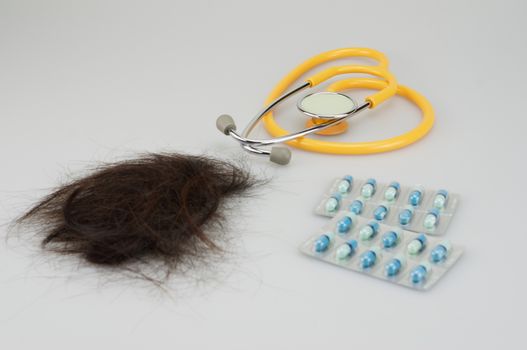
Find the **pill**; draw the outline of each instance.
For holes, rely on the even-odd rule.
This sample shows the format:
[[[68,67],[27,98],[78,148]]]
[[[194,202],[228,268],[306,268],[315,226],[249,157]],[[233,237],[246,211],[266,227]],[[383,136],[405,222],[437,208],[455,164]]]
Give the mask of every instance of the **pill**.
[[[360,266],[364,269],[370,268],[371,267],[375,264],[378,257],[379,252],[378,248],[374,247],[364,252],[360,257]]]
[[[364,198],[368,199],[372,197],[375,193],[376,189],[376,180],[372,178],[369,179],[365,181],[367,182],[362,186],[361,190],[361,194]]]
[[[416,188],[410,192],[408,199],[408,203],[413,206],[416,207],[420,205],[422,201],[423,191],[421,188]]]
[[[451,245],[450,242],[446,241],[437,245],[431,252],[430,256],[430,260],[434,263],[439,263],[445,261],[451,249]]]
[[[344,194],[346,194],[350,192],[352,188],[353,181],[353,177],[348,175],[349,176],[345,176],[339,183],[337,187],[339,193]]]
[[[384,248],[391,248],[395,247],[398,243],[400,239],[401,235],[401,231],[396,229],[396,230],[389,231],[384,234],[382,240]]]
[[[322,235],[315,241],[314,246],[314,250],[319,253],[323,252],[327,250],[334,236],[333,233],[327,233]]]
[[[391,182],[387,189],[385,190],[384,195],[385,200],[389,201],[390,202],[394,201],[398,196],[400,189],[400,184],[397,182]]]
[[[331,213],[336,211],[339,207],[340,202],[341,198],[341,195],[337,193],[337,194],[332,195],[326,202],[325,204],[325,208],[326,212]]]
[[[376,220],[380,221],[384,220],[386,216],[388,213],[388,205],[384,204],[381,204],[375,209],[373,215]]]
[[[364,207],[364,201],[361,199],[356,199],[351,203],[349,207],[349,211],[355,214],[359,215],[361,214]]]
[[[359,236],[362,241],[364,241],[372,239],[377,233],[379,229],[379,225],[376,221],[371,221],[371,222],[367,224],[363,227],[361,229],[359,232]]]
[[[426,244],[427,240],[425,235],[421,233],[418,237],[409,242],[407,249],[408,249],[408,254],[413,255],[417,255],[423,251],[426,246]]]
[[[413,217],[414,211],[413,207],[409,206],[406,207],[400,212],[399,217],[399,221],[400,225],[408,225],[411,221]]]
[[[448,192],[445,190],[439,190],[436,194],[433,201],[433,206],[438,209],[440,210],[444,209],[445,206],[448,198]]]
[[[338,247],[336,251],[336,258],[339,260],[343,260],[348,258],[352,256],[355,252],[357,248],[358,244],[356,240],[349,240]]]
[[[423,225],[426,229],[430,230],[434,229],[437,225],[439,220],[439,212],[437,208],[433,208],[426,214]]]
[[[410,278],[411,282],[415,284],[419,284],[423,283],[426,279],[431,270],[431,265],[426,262],[424,262],[417,266],[412,270],[410,274]]]
[[[397,255],[397,256],[390,260],[385,266],[385,275],[388,277],[392,277],[398,275],[401,270],[404,266],[406,261],[403,255]]]
[[[338,233],[343,234],[347,233],[350,231],[353,221],[351,217],[349,216],[345,216],[337,222],[337,229]]]

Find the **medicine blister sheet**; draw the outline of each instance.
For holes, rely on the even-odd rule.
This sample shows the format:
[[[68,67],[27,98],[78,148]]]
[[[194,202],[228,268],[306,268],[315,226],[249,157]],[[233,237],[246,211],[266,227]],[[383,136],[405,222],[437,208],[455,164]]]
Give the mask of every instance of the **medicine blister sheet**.
[[[459,195],[442,189],[437,190],[424,188],[420,186],[402,186],[397,182],[379,183],[374,179],[355,179],[349,175],[335,180],[316,208],[315,212],[320,215],[332,217],[340,210],[349,210],[364,217],[371,218],[388,225],[398,226],[406,230],[417,232],[424,232],[431,235],[440,235],[445,233],[455,213],[459,203]]]
[[[463,254],[463,248],[440,238],[416,233],[380,223],[374,220],[359,216],[343,209],[337,213],[325,226],[316,232],[300,246],[300,251],[314,258],[351,270],[359,272],[397,284],[420,290],[427,290],[438,282]]]

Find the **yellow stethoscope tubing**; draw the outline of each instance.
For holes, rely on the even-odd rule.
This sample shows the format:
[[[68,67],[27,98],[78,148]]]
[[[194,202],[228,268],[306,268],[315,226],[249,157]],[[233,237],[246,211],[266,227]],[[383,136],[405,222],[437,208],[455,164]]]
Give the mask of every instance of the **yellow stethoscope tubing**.
[[[435,119],[433,108],[426,98],[413,89],[398,84],[395,93],[413,101],[422,111],[422,119],[420,124],[412,130],[398,136],[377,141],[344,143],[340,142],[332,142],[301,137],[287,142],[288,145],[301,149],[316,152],[338,154],[368,154],[384,152],[399,149],[417,141],[426,135],[432,127]],[[321,64],[334,60],[352,57],[362,57],[373,58],[378,62],[378,66],[370,66],[382,70],[377,72],[383,73],[387,72],[388,60],[383,54],[375,50],[363,48],[345,48],[330,51],[314,56],[297,67],[282,79],[274,88],[266,100],[266,105],[279,97],[297,80],[312,69]],[[340,91],[353,88],[367,88],[380,90],[388,88],[389,82],[377,79],[355,78],[339,81],[329,86],[334,90]],[[281,128],[274,118],[271,110],[263,118],[265,129],[274,137],[279,137],[289,134],[287,130]],[[318,78],[335,76],[326,71],[313,75],[315,85],[321,82]],[[373,107],[383,99],[375,99],[373,94]],[[328,74],[326,77],[321,74]]]

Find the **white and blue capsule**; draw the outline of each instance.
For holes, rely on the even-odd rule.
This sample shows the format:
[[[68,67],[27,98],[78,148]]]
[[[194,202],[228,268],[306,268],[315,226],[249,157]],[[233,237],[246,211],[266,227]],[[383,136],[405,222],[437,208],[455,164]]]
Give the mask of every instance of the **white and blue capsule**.
[[[369,199],[374,195],[376,191],[377,183],[375,179],[371,178],[368,178],[361,188],[361,196],[365,198],[365,199]]]
[[[399,224],[403,226],[409,225],[412,220],[414,215],[414,207],[409,205],[410,206],[406,206],[399,214]]]
[[[335,254],[337,260],[345,260],[350,258],[356,252],[358,245],[357,241],[353,239],[348,241],[347,241],[338,247]]]
[[[353,224],[353,218],[354,220],[353,214],[352,214],[342,217],[337,223],[337,232],[340,234],[347,234],[350,230]]]
[[[423,234],[419,234],[416,238],[409,242],[408,246],[407,247],[408,254],[413,255],[417,255],[419,254],[426,248],[427,240],[426,236]]]
[[[414,207],[418,207],[422,202],[423,196],[423,189],[419,187],[417,187],[411,191],[408,197],[408,204]]]
[[[361,253],[359,264],[362,269],[367,269],[373,267],[376,263],[379,258],[380,251],[378,247],[373,247],[362,254]]]
[[[398,229],[394,229],[387,232],[383,235],[382,239],[383,247],[388,249],[396,247],[397,245],[400,241],[402,237],[402,231]]]
[[[325,204],[325,208],[326,212],[330,213],[334,213],[335,212],[339,209],[341,198],[342,198],[340,194],[339,193],[335,193],[337,194],[333,194],[330,198],[328,198]]]
[[[374,218],[379,221],[383,221],[385,219],[389,212],[389,205],[386,203],[382,203],[374,210],[373,215]]]
[[[448,199],[448,191],[442,189],[437,192],[434,197],[433,202],[433,206],[439,210],[443,210],[446,207]]]
[[[430,254],[430,261],[437,264],[445,261],[447,258],[451,250],[451,243],[448,241],[444,241],[439,244],[433,248]]]
[[[321,253],[326,252],[334,238],[334,234],[332,232],[328,232],[330,233],[322,234],[314,243],[314,251],[318,253]]]
[[[426,280],[431,271],[431,266],[428,262],[424,262],[414,268],[410,273],[410,281],[415,285],[423,284]]]
[[[359,238],[363,241],[371,240],[378,233],[379,229],[379,225],[376,221],[372,221],[362,227],[359,232]]]
[[[424,219],[423,226],[428,230],[432,230],[436,228],[439,222],[439,220],[440,214],[438,209],[437,208],[433,208],[426,214]]]
[[[337,188],[338,192],[343,195],[345,195],[349,193],[352,189],[353,183],[353,177],[349,175],[347,175],[338,183]]]
[[[364,208],[364,200],[360,198],[356,198],[349,206],[349,211],[357,215],[360,215],[362,212]]]
[[[406,264],[406,260],[404,256],[405,255],[398,254],[398,255],[391,259],[385,266],[385,275],[388,277],[394,277],[398,275],[403,269]]]
[[[399,194],[400,190],[400,185],[399,183],[394,181],[390,183],[390,184],[386,189],[384,193],[384,199],[389,202],[392,202],[396,200]]]

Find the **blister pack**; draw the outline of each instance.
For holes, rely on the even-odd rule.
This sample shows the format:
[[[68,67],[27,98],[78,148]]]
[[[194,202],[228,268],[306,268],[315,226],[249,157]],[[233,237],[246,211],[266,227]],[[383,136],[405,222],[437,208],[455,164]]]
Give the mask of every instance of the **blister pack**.
[[[456,211],[459,201],[459,195],[443,190],[425,189],[420,186],[401,186],[396,180],[389,183],[377,183],[376,179],[370,178],[365,180],[355,179],[351,176],[345,176],[335,180],[329,191],[325,194],[315,210],[317,214],[332,217],[340,210],[348,210],[358,215],[373,219],[388,225],[398,226],[406,230],[417,232],[424,232],[431,235],[440,235],[445,233]]]
[[[429,290],[453,266],[463,253],[463,248],[436,237],[430,237],[422,233],[416,233],[391,226],[360,216],[348,211],[341,210],[322,228],[300,246],[301,252],[326,262],[404,286],[420,290]]]

